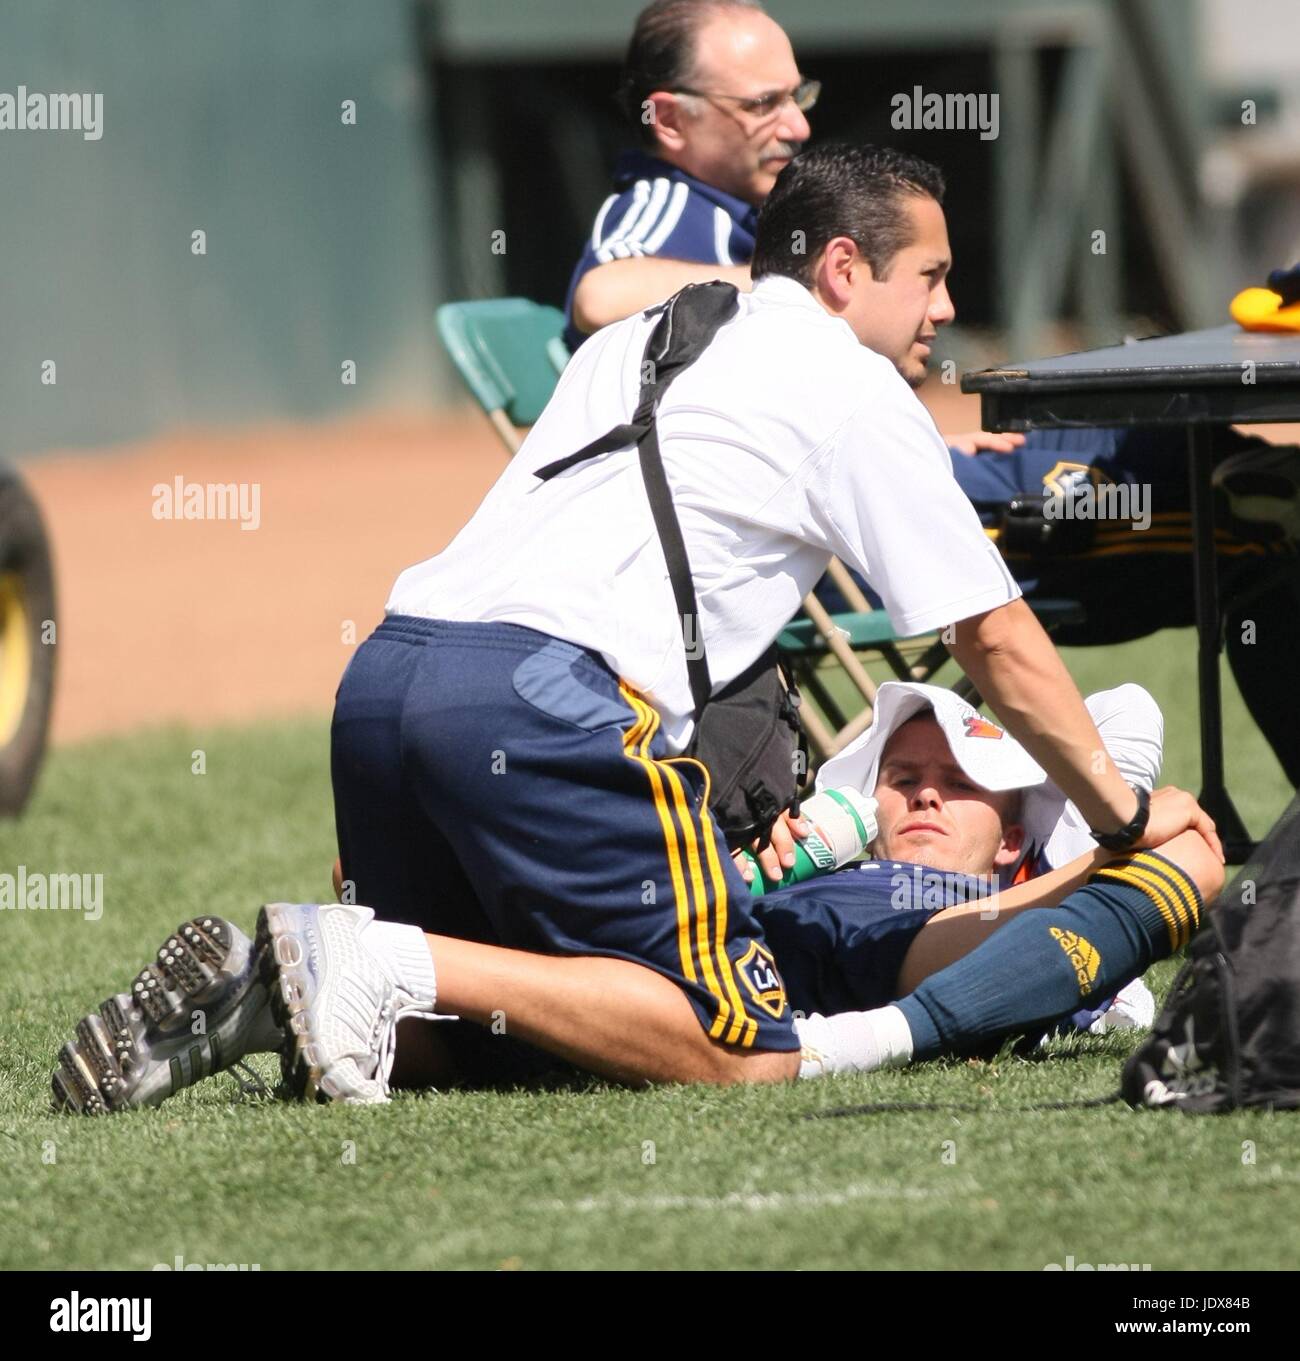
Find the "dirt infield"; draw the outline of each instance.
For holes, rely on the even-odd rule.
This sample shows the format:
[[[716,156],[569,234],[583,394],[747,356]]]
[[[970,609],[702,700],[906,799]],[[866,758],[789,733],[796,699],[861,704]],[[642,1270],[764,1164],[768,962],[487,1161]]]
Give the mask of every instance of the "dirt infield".
[[[55,743],[174,720],[200,723],[327,711],[352,647],[377,623],[396,572],[442,547],[465,522],[503,465],[504,455],[483,420],[467,411],[446,417],[170,435],[106,454],[49,456],[27,461],[23,469],[45,515],[54,547],[59,593],[59,675],[53,723]],[[172,487],[178,475],[187,483],[249,483],[259,487],[260,526],[251,532],[232,520],[167,520],[154,518],[155,486]]]
[[[24,471],[46,517],[53,543],[59,587],[59,677],[53,724],[55,743],[177,720],[198,724],[328,711],[346,659],[380,617],[389,588],[400,569],[440,550],[463,525],[504,465],[505,454],[482,417],[467,408],[436,417],[395,417],[326,425],[177,433],[106,452],[50,455],[25,462]],[[156,486],[173,487],[178,476],[186,484],[256,484],[261,524],[250,532],[232,520],[155,519]],[[933,382],[923,394],[942,430],[951,433],[977,428],[978,401]],[[1298,438],[1295,426],[1261,430],[1278,442]]]

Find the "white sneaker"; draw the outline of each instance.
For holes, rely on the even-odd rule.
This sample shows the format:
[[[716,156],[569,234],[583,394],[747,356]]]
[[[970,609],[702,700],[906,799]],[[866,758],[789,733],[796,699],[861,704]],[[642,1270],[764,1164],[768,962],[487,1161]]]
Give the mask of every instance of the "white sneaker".
[[[1110,1008],[1094,1021],[1089,1028],[1092,1034],[1102,1034],[1118,1029],[1150,1029],[1155,1019],[1155,998],[1141,978],[1133,980],[1118,992]]]
[[[237,926],[218,916],[204,916],[180,925],[156,952],[155,959],[138,974],[129,993],[116,994],[79,1022],[74,1039],[62,1047],[52,1078],[53,1105],[57,1110],[97,1114],[156,1105],[178,1091],[216,1073],[239,1067],[246,1054],[276,1051],[284,1041],[270,1011],[257,948]]]
[[[313,905],[280,903],[264,906],[258,918],[258,945],[264,946],[263,967],[273,1013],[285,1031],[280,1063],[286,1083],[301,1099],[359,1104],[381,1104],[390,1101],[389,1081],[395,1054],[397,1023],[406,1016],[432,1016],[432,1004],[416,1000],[393,976],[380,953],[369,949],[363,937],[375,914],[370,908],[343,904]]]

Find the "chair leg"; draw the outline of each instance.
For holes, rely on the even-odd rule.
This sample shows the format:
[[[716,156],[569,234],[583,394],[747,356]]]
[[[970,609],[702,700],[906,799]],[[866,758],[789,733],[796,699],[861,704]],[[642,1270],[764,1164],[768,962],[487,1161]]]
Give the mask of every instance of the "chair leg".
[[[819,716],[809,708],[804,707],[799,714],[804,728],[821,761],[829,758],[835,751],[835,738]]]
[[[811,592],[803,600],[803,608],[825,641],[829,649],[836,657],[868,703],[875,706],[876,686],[823,605]]]
[[[828,566],[827,572],[845,600],[850,610],[861,613],[872,613],[872,607],[844,564],[838,558],[832,558]]]
[[[983,701],[975,685],[967,675],[963,674],[959,680],[952,687],[953,692],[976,708],[980,707]]]
[[[918,662],[910,668],[910,678],[922,682],[928,682],[931,676],[947,661],[952,658],[945,645],[940,640],[926,650]]]
[[[512,456],[517,452],[523,442],[519,432],[509,419],[503,409],[497,409],[487,413],[489,419],[498,435]]]
[[[822,711],[826,718],[837,730],[845,725],[848,719],[817,673],[814,668],[808,672],[803,684]]]

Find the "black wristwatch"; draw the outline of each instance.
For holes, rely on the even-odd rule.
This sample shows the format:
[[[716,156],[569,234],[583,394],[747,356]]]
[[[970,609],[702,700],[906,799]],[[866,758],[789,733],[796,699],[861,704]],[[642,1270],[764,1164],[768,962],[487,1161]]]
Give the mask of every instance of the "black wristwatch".
[[[1100,846],[1111,851],[1121,851],[1129,849],[1141,838],[1147,826],[1150,809],[1150,792],[1141,786],[1130,785],[1138,799],[1137,813],[1129,823],[1113,832],[1103,834],[1091,829],[1091,835]]]

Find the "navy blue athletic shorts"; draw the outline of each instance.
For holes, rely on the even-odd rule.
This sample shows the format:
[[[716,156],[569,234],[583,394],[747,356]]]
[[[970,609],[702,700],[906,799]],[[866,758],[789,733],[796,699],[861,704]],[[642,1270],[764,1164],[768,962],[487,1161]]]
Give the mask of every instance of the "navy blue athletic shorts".
[[[654,707],[612,673],[599,654],[516,624],[448,622],[390,615],[358,649],[339,684],[332,728],[332,778],[342,873],[355,887],[355,899],[386,919],[409,922],[427,931],[531,952],[623,958],[655,969],[682,988],[709,1036],[746,1049],[793,1051],[799,1047],[782,981],[752,910],[752,898],[707,810],[708,775],[701,762],[669,756]],[[439,1028],[461,1068],[477,1076],[528,1076],[537,1052],[464,1022]]]

